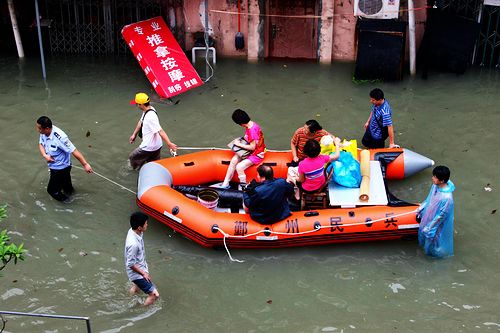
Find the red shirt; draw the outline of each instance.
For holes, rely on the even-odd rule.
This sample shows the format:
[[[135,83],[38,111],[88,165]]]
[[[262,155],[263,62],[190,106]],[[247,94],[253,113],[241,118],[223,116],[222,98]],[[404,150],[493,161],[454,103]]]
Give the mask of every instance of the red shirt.
[[[304,127],[300,127],[302,128],[297,129],[294,134],[291,141],[294,146],[296,147],[297,151],[297,157],[302,160],[307,157],[303,151],[305,145],[308,140],[312,139],[320,143],[321,138],[326,135],[331,134],[323,129],[315,132],[316,133],[306,135]]]

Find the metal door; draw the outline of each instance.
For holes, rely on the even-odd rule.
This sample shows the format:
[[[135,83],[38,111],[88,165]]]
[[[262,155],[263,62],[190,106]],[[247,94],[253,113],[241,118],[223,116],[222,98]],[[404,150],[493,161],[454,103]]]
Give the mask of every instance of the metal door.
[[[182,7],[183,0],[168,0],[162,1],[152,0],[47,0],[45,4],[45,14],[51,21],[49,30],[50,42],[50,49],[52,53],[67,54],[87,54],[91,55],[104,54],[123,54],[130,52],[121,35],[121,30],[124,25],[158,16],[171,8]],[[182,46],[184,43],[182,38],[176,38]],[[173,33],[178,37],[174,26]]]
[[[478,65],[493,68],[500,68],[500,7],[497,6],[483,5],[483,0],[444,0],[442,8],[448,12],[475,20],[481,23],[481,30],[477,40],[472,61],[472,65]]]
[[[302,0],[298,1],[288,0],[270,0],[269,5],[269,57],[317,59],[317,35],[318,23],[317,14],[318,8],[316,0]]]

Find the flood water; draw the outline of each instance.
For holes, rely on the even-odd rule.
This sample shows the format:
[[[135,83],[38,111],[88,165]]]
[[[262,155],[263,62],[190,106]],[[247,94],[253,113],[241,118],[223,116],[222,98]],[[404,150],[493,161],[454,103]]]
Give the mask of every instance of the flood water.
[[[139,111],[127,103],[137,91],[151,92],[149,84],[133,59],[101,60],[85,58],[51,58],[47,64],[48,81],[44,84],[37,58],[21,64],[14,57],[1,57],[0,62],[0,112],[1,134],[0,203],[7,203],[9,217],[0,224],[0,229],[9,228],[13,242],[24,243],[29,252],[25,261],[2,270],[0,278],[0,310],[90,316],[93,332],[480,332],[500,331],[500,244],[499,240],[500,195],[498,142],[500,72],[472,68],[464,75],[431,73],[428,80],[406,78],[396,83],[352,83],[353,64],[335,64],[330,67],[311,63],[283,62],[250,63],[219,58],[214,76],[207,84],[173,99],[176,104],[156,104],[162,126],[178,146],[199,147],[222,147],[243,131],[229,118],[234,108],[243,108],[262,126],[269,149],[287,149],[292,132],[309,119],[318,119],[324,128],[341,137],[360,140],[370,108],[368,92],[377,86],[383,89],[393,109],[397,143],[450,167],[455,185],[455,256],[441,261],[424,256],[416,241],[397,241],[272,250],[231,250],[231,254],[245,263],[232,263],[225,251],[205,249],[153,219],[144,237],[151,274],[162,299],[150,308],[139,306],[144,296],[129,297],[122,253],[130,214],[137,209],[134,195],[102,178],[73,167],[72,175],[76,193],[71,204],[58,203],[45,192],[48,179],[47,167],[39,152],[35,120],[45,114],[70,137],[98,173],[135,192],[138,173],[128,170],[126,158],[134,146],[127,141],[139,117]],[[4,316],[8,320],[4,332],[85,332],[84,322]],[[399,198],[415,202],[423,201],[431,184],[431,169],[405,180],[390,182],[390,188]],[[198,69],[203,77],[206,69],[200,62]]]

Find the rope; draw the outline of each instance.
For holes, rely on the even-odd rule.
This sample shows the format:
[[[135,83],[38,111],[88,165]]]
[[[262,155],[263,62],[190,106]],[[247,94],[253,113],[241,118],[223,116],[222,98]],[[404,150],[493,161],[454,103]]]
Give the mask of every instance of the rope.
[[[271,14],[267,14],[247,13],[242,13],[238,14],[238,12],[231,11],[217,10],[210,10],[210,12],[226,14],[235,15],[245,15],[252,16],[273,17],[277,17],[298,18],[322,18],[322,16],[312,15],[289,15]],[[331,16],[327,17],[330,18]]]
[[[6,321],[1,313],[0,315],[0,322],[2,323],[2,327],[0,329],[0,333],[4,332],[5,327],[7,322],[7,319]]]
[[[134,194],[135,195],[137,195],[137,193],[122,185],[100,174],[94,171],[93,170],[93,174],[94,174],[116,185],[122,189],[126,190]],[[76,165],[71,165],[74,167],[81,170],[85,171],[85,169]]]
[[[229,148],[211,147],[177,147],[177,150],[229,150]],[[288,152],[291,150],[277,150],[267,149],[266,147],[266,151],[271,152]]]
[[[228,148],[209,147],[208,147],[177,147],[177,150],[227,150]]]
[[[226,238],[246,238],[255,236],[261,233],[268,233],[278,235],[303,235],[313,233],[318,231],[324,228],[332,228],[331,224],[326,226],[320,226],[314,229],[301,232],[291,233],[279,232],[267,229],[263,229],[253,233],[241,236],[237,235],[230,235],[220,228],[218,227],[213,228],[221,232],[224,237],[223,240],[224,246],[228,255],[230,260],[234,262],[244,262],[244,260],[233,259],[227,246],[226,242]],[[408,212],[394,215],[374,220],[368,222],[372,224],[384,221],[388,218],[393,218],[400,217],[412,214],[418,211],[416,210],[418,209]],[[349,227],[361,225],[368,223],[366,222],[355,222],[357,223],[343,224],[340,226],[344,227]]]
[[[286,18],[309,19],[314,19],[318,18],[323,20],[327,20],[336,17],[355,16],[349,13],[341,14],[333,14],[325,17],[316,15],[289,15],[271,14],[249,13],[240,13],[232,11],[216,10],[210,10],[210,12],[223,14],[236,15],[243,15],[265,17],[275,17]],[[386,11],[383,13],[393,13],[397,12],[401,13],[405,12],[414,11],[414,12],[431,8],[436,8],[432,6],[424,6],[422,7],[414,8],[413,10],[407,9],[402,9],[391,11]]]
[[[218,229],[224,236],[223,241],[225,249],[229,257],[229,258],[232,262],[236,262],[241,263],[246,262],[243,260],[235,259],[232,257],[230,252],[227,246],[226,239],[226,234],[219,229]]]

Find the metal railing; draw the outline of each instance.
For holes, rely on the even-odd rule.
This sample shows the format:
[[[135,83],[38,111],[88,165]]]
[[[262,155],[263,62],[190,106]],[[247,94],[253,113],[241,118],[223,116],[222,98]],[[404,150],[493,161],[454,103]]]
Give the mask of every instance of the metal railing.
[[[500,68],[500,7],[497,6],[483,5],[483,0],[442,0],[442,9],[447,12],[463,17],[471,19],[479,23],[481,27],[480,33],[477,39],[472,60],[472,64],[492,68]]]
[[[86,326],[87,330],[88,333],[92,333],[91,332],[90,320],[89,317],[74,316],[56,315],[50,314],[26,313],[22,312],[6,311],[1,311],[0,309],[0,317],[1,321],[0,326],[0,333],[5,329],[5,325],[7,321],[5,320],[4,319],[2,315],[23,316],[35,317],[50,318],[56,319],[77,320],[82,320],[86,322]]]

